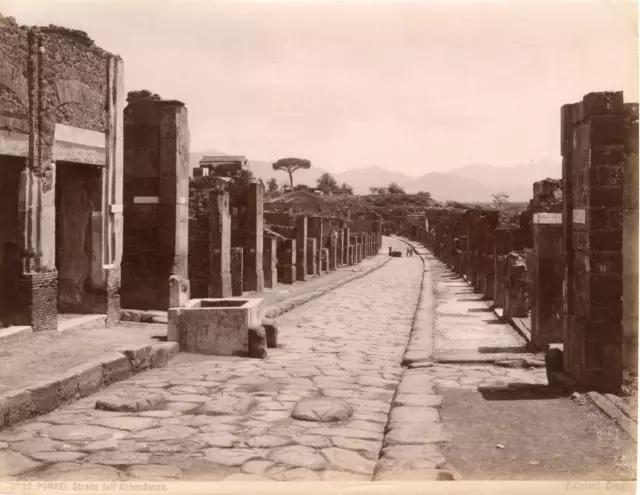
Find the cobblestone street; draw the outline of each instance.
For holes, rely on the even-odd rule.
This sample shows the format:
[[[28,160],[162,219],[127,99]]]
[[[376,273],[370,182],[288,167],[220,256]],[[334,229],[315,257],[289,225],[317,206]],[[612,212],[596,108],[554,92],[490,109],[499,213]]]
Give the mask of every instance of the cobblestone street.
[[[480,479],[584,479],[590,472],[593,479],[617,479],[630,475],[633,444],[616,425],[590,405],[549,393],[540,357],[526,352],[523,338],[493,316],[479,296],[428,253],[419,248],[420,256],[396,258],[368,275],[348,283],[277,318],[280,348],[269,350],[268,360],[227,358],[181,353],[164,368],[147,371],[46,415],[0,433],[0,469],[3,480],[60,480],[319,481],[364,481]],[[406,244],[386,238],[395,248],[405,250]]]
[[[293,480],[371,480],[379,456],[391,403],[400,380],[402,362],[419,295],[422,264],[419,257],[397,259],[374,272],[294,310],[279,318],[281,349],[270,349],[268,361],[180,354],[167,368],[149,371],[12,430],[0,432],[0,464],[4,476],[18,476],[22,479],[84,479]],[[339,423],[322,423],[291,418],[295,405],[304,398],[330,397],[338,414],[351,414],[348,419]],[[127,397],[153,397],[160,395],[167,400],[161,408],[135,413],[95,410],[96,401]]]

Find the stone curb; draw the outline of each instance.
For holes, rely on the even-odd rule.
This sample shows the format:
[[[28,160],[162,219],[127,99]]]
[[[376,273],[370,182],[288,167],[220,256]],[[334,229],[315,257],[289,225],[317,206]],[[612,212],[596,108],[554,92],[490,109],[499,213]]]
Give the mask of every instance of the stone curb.
[[[90,395],[111,384],[125,379],[144,370],[164,366],[174,356],[178,354],[179,348],[178,343],[168,342],[120,349],[107,352],[85,363],[70,369],[48,380],[20,389],[10,391],[0,395],[0,430],[36,416],[48,413],[67,403]]]
[[[16,342],[22,340],[26,339],[32,335],[33,331],[31,326],[11,326],[11,327],[0,329],[0,344],[8,344]]]
[[[614,421],[637,443],[638,425],[627,413],[630,411],[626,411],[626,412],[615,403],[604,395],[594,391],[593,391],[586,394],[593,403],[605,414]]]
[[[390,261],[386,259],[380,263],[353,276],[333,284],[304,295],[290,298],[278,303],[273,307],[265,312],[265,318],[275,318],[295,308],[345,284],[364,276],[379,268]],[[121,310],[121,321],[126,322],[132,322],[166,324],[168,323],[166,312],[154,311],[132,310]]]
[[[363,270],[355,275],[307,294],[291,298],[277,304],[265,312],[264,316],[265,318],[274,319],[279,316],[323,295],[346,284],[369,274],[387,264],[391,258],[387,258],[378,264],[370,268]]]
[[[426,350],[424,343],[420,344],[421,332],[417,330],[419,326],[418,321],[420,317],[420,313],[423,308],[425,281],[431,277],[427,268],[428,262],[425,256],[419,253],[414,245],[405,239],[395,236],[391,236],[395,239],[405,243],[413,249],[419,256],[423,264],[423,276],[421,282],[419,299],[414,314],[410,335],[403,357],[402,366],[405,367],[411,366],[415,367],[419,363],[427,363],[432,361],[433,345],[426,344]],[[431,318],[426,324],[430,325],[434,324]]]
[[[428,432],[419,433],[422,423],[404,425],[392,422],[394,411],[399,413],[406,408],[402,399],[410,396],[421,397],[426,395],[437,397],[433,392],[431,384],[426,383],[422,392],[408,393],[407,389],[422,388],[413,386],[422,369],[432,366],[433,344],[422,340],[425,326],[433,327],[434,322],[433,317],[434,311],[430,311],[426,321],[421,321],[425,300],[424,294],[431,281],[431,275],[428,269],[429,262],[425,255],[419,253],[414,245],[404,239],[392,236],[408,245],[420,256],[423,266],[423,276],[421,281],[420,292],[413,319],[409,338],[402,362],[403,370],[399,385],[395,391],[386,425],[382,448],[373,473],[373,481],[425,481],[460,480],[461,476],[448,465],[440,452],[439,459],[429,458],[420,459],[414,458],[413,449],[427,448],[432,453],[438,453],[440,445],[449,441],[441,421],[440,406],[434,404],[419,406],[437,411],[438,419],[433,421],[435,427]],[[415,436],[421,437],[422,441],[417,438],[402,439],[402,433],[415,428]],[[389,449],[405,450],[404,457],[389,457]],[[432,339],[433,331],[426,337]]]

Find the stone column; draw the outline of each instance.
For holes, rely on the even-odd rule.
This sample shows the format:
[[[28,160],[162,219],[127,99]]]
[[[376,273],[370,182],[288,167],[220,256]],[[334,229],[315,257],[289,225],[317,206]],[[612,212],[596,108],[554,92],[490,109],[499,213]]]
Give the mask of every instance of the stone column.
[[[297,249],[296,258],[296,276],[298,281],[305,281],[307,273],[307,216],[298,216],[296,219],[296,245]]]
[[[307,268],[307,274],[314,277],[317,273],[317,257],[316,238],[308,238],[307,241],[306,264]]]
[[[229,195],[227,191],[222,192],[212,191],[209,197],[209,210],[210,220],[209,229],[210,251],[210,273],[208,295],[212,298],[226,298],[232,296],[231,261],[231,218],[229,208]]]
[[[247,195],[246,216],[245,227],[248,233],[245,243],[243,257],[244,273],[243,278],[244,290],[260,292],[264,289],[263,257],[263,231],[264,227],[263,212],[264,185],[259,181],[249,183]]]
[[[323,248],[319,250],[321,254],[321,264],[322,272],[327,273],[329,270],[329,249],[327,248]]]
[[[625,146],[624,190],[623,213],[623,361],[624,369],[636,376],[638,371],[638,322],[639,318],[638,309],[638,224],[639,220],[638,211],[638,142],[630,138],[638,135],[638,104],[625,104],[625,114],[628,137]]]
[[[592,93],[585,96],[578,108],[578,115],[573,114],[575,124],[572,174],[573,188],[574,311],[574,316],[570,330],[571,366],[569,372],[579,385],[601,391],[618,391],[622,383],[622,224],[622,180],[624,169],[624,146],[627,140],[622,93]]]
[[[308,237],[316,239],[316,248],[317,250],[316,255],[317,257],[316,262],[318,274],[322,274],[323,270],[321,260],[323,245],[323,219],[320,217],[309,217],[308,222]]]
[[[278,252],[278,280],[283,283],[288,284],[293,284],[296,280],[296,259],[297,255],[296,246],[296,239],[283,239]]]
[[[242,296],[244,288],[243,279],[243,247],[233,247],[230,252],[231,266],[232,296],[237,297]]]
[[[272,288],[276,287],[278,282],[277,269],[277,239],[273,236],[267,236],[263,238],[263,264],[264,282],[266,288]]]

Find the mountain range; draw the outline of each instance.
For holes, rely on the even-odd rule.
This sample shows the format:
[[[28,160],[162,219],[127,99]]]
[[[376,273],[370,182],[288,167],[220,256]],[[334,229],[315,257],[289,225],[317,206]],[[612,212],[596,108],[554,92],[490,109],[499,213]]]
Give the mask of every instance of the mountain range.
[[[349,170],[337,173],[331,173],[339,184],[346,183],[351,186],[356,194],[368,194],[370,186],[385,186],[394,181],[404,188],[407,193],[430,192],[433,198],[440,201],[451,200],[462,202],[489,202],[493,193],[503,192],[509,194],[511,201],[518,202],[527,201],[532,198],[533,182],[547,178],[561,178],[561,161],[539,160],[527,163],[504,167],[485,164],[469,165],[441,173],[429,172],[416,178],[399,172],[394,172],[378,167],[369,167]],[[265,181],[274,176],[280,183],[288,183],[288,176],[285,172],[272,170],[271,162],[256,160],[249,160],[249,165],[255,176]],[[327,171],[313,166],[309,169],[297,171],[294,175],[294,184],[304,184],[315,187],[317,178]],[[191,169],[197,167],[201,158],[206,155],[225,155],[226,153],[211,149],[206,151],[189,153]]]

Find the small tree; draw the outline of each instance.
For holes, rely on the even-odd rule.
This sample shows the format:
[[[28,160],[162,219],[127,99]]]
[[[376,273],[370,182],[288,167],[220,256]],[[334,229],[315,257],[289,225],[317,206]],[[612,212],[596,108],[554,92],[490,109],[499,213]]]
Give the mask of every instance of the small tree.
[[[492,196],[492,206],[497,209],[499,209],[507,203],[509,202],[510,196],[509,194],[502,192],[498,193],[493,193]]]
[[[330,173],[324,172],[317,180],[317,189],[321,191],[325,194],[338,192],[339,188],[336,180]]]
[[[387,189],[390,194],[404,194],[405,192],[403,188],[396,183],[392,182],[388,185]]]
[[[345,194],[351,196],[353,196],[353,188],[346,183],[344,181],[340,187],[340,193]]]
[[[267,182],[268,193],[269,192],[277,192],[279,187],[276,178],[271,177]]]
[[[297,170],[302,169],[309,169],[311,165],[310,161],[305,159],[297,158],[283,158],[278,160],[272,164],[273,170],[280,171],[284,171],[288,173],[290,182],[290,187],[293,188],[293,175]]]
[[[368,188],[371,194],[386,194],[387,192],[387,188],[383,187],[372,186]]]

